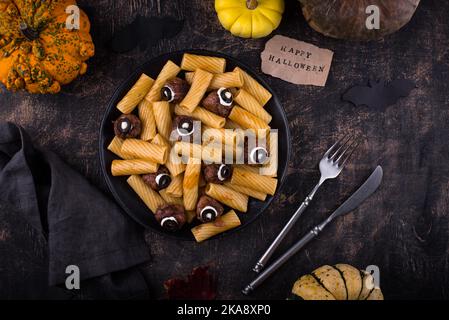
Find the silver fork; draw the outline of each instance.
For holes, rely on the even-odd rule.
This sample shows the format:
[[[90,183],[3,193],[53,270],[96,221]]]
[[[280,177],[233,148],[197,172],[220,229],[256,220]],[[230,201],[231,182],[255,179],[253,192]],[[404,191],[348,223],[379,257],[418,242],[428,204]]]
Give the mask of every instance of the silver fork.
[[[335,178],[339,175],[350,157],[356,148],[358,144],[357,140],[351,135],[350,136],[342,138],[329,148],[324,155],[319,164],[320,173],[321,175],[319,181],[313,189],[308,195],[272,243],[258,261],[252,270],[258,273],[263,269],[270,258],[279,245],[305,210],[306,209],[321,185],[327,180]]]

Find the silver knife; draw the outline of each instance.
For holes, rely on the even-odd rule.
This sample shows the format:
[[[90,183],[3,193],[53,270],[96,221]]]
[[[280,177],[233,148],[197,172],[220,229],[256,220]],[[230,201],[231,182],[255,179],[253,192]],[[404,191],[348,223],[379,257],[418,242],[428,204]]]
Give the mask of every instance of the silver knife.
[[[383,171],[381,166],[378,166],[374,171],[358,190],[354,193],[337,209],[324,221],[316,226],[279,258],[269,266],[254,280],[242,290],[242,293],[246,295],[250,293],[262,283],[280,267],[289,259],[294,255],[309,242],[313,239],[331,222],[338,217],[346,214],[357,208],[362,203],[371,195],[376,191],[381,183],[383,175]]]

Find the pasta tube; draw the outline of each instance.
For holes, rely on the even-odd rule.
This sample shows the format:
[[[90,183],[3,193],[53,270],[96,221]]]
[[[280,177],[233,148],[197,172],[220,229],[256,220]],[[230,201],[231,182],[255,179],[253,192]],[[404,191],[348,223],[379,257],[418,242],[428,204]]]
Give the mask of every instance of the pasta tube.
[[[166,146],[170,151],[165,165],[170,172],[170,174],[174,177],[178,176],[181,173],[185,171],[185,164],[180,161],[177,159],[175,159],[176,154],[173,154],[170,150],[171,146],[168,141],[159,134],[157,134],[152,141],[152,143],[157,145]]]
[[[159,101],[157,102],[153,102],[153,111],[157,129],[159,133],[166,139],[169,141],[172,128],[172,122],[169,102],[165,101]]]
[[[240,220],[234,210],[230,210],[229,212],[217,218],[215,221],[201,224],[191,229],[192,232],[197,242],[201,242],[214,236],[241,225]]]
[[[240,88],[243,86],[244,82],[242,74],[236,71],[231,72],[227,72],[214,75],[208,88],[208,90],[216,90],[222,88],[222,87],[227,88]],[[185,75],[185,79],[190,85],[193,80],[194,72],[186,72]]]
[[[215,184],[209,183],[206,187],[205,191],[207,195],[228,206],[239,211],[243,212],[247,212],[248,200],[248,196],[222,185]]]
[[[278,133],[276,132],[272,132],[271,130],[269,137],[269,159],[268,163],[263,165],[260,169],[260,174],[266,176],[276,177],[277,176],[278,166]]]
[[[183,180],[184,178],[182,174],[180,174],[172,178],[172,180],[169,186],[165,189],[168,195],[172,196],[170,197],[175,197],[179,198],[183,196]]]
[[[146,159],[163,165],[166,161],[168,156],[168,148],[164,146],[161,146],[147,142],[142,140],[134,139],[126,139],[122,145],[121,152],[127,155],[127,156],[131,156],[138,159]]]
[[[154,80],[148,76],[143,73],[138,80],[121,101],[117,105],[117,109],[121,111],[122,113],[127,114],[131,113],[135,108],[144,98],[147,93],[148,93],[154,82]]]
[[[244,89],[247,91],[263,106],[271,99],[272,95],[272,94],[247,73],[237,66],[234,70],[235,71],[240,72],[244,80],[243,90]]]
[[[224,129],[242,129],[242,127],[233,121],[229,119],[227,119],[225,125]]]
[[[205,71],[201,69],[197,69],[194,75],[191,86],[187,94],[181,102],[180,105],[185,108],[190,112],[193,112],[200,102],[207,90],[214,74]]]
[[[140,102],[138,109],[138,116],[141,121],[142,125],[142,129],[140,139],[147,141],[153,139],[156,134],[156,124],[153,109],[152,103],[145,99]]]
[[[176,115],[190,116],[200,121],[210,127],[217,128],[223,128],[225,124],[226,120],[225,118],[221,117],[214,113],[204,108],[200,107],[196,107],[195,110],[191,111],[177,104],[174,111]]]
[[[267,194],[274,195],[276,190],[277,184],[277,179],[270,177],[261,175],[247,171],[237,167],[235,167],[232,174],[231,183],[237,185],[247,187]]]
[[[188,163],[186,167],[186,170],[184,174],[183,185],[183,198],[184,206],[186,210],[195,210],[198,198],[198,191],[199,181],[201,169],[201,162],[194,158],[190,158]]]
[[[137,175],[131,175],[127,180],[128,183],[146,205],[150,209],[152,213],[156,213],[157,208],[162,205],[166,204],[165,200],[155,191],[145,184],[141,177]]]
[[[215,143],[219,143],[233,145],[235,142],[236,137],[234,131],[232,130],[227,130],[223,128],[217,129],[218,128],[213,128],[206,125],[202,125],[202,138],[203,144]]]
[[[223,157],[223,152],[225,151],[225,147],[221,144],[214,144],[200,145],[182,141],[177,141],[173,147],[175,152],[179,155],[200,161],[201,160],[208,164],[213,163],[222,163]]]
[[[159,191],[160,196],[164,199],[164,201],[168,203],[169,204],[174,204],[183,205],[183,201],[182,197],[174,197],[170,195],[167,191],[167,189],[163,189]]]
[[[213,73],[224,73],[226,66],[226,59],[223,58],[206,56],[185,53],[182,60],[181,65],[181,69],[189,71],[196,71],[197,69],[201,69]]]
[[[158,164],[151,162],[147,160],[137,159],[132,160],[113,160],[111,167],[111,172],[113,176],[134,175],[152,173],[156,172],[158,168]]]
[[[107,149],[115,154],[121,158],[124,159],[128,160],[133,159],[133,157],[129,155],[124,154],[121,150],[124,140],[116,136],[114,136],[114,137],[108,146]]]
[[[229,119],[236,123],[244,129],[269,129],[269,128],[268,124],[261,119],[250,113],[244,109],[236,105],[237,106],[234,106],[230,114],[229,115]]]
[[[247,195],[251,197],[255,198],[259,200],[264,201],[266,200],[267,194],[264,193],[253,189],[242,186],[237,185],[227,182],[224,185],[236,191]]]
[[[246,110],[262,120],[267,123],[271,123],[272,117],[259,103],[255,98],[244,89],[240,89],[234,96],[234,101]]]
[[[164,66],[152,86],[145,98],[148,102],[160,101],[161,97],[161,90],[167,81],[177,76],[181,69],[176,64],[169,60]]]
[[[195,72],[186,72],[185,75],[185,79],[188,84],[191,85],[192,83]]]

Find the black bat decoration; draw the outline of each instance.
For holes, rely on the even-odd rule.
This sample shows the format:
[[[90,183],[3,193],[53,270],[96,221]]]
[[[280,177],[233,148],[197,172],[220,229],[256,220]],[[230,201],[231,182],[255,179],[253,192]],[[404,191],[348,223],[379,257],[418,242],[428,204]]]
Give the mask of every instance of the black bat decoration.
[[[388,83],[382,80],[375,82],[369,81],[368,86],[355,86],[346,91],[342,96],[342,100],[350,102],[357,106],[365,105],[374,108],[384,108],[394,104],[402,97],[407,97],[416,86],[413,81],[405,79],[401,79],[397,80],[394,80]]]

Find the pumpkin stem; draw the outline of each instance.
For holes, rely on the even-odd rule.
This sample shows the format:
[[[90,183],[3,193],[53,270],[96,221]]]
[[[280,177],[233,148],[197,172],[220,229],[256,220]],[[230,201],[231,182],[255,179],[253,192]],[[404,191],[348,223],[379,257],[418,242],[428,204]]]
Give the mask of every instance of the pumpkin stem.
[[[24,22],[20,22],[20,23],[19,27],[21,32],[28,40],[32,41],[38,38],[39,38],[39,31],[33,28],[31,28]]]
[[[253,10],[258,7],[258,1],[256,0],[246,0],[246,5],[248,9]]]

